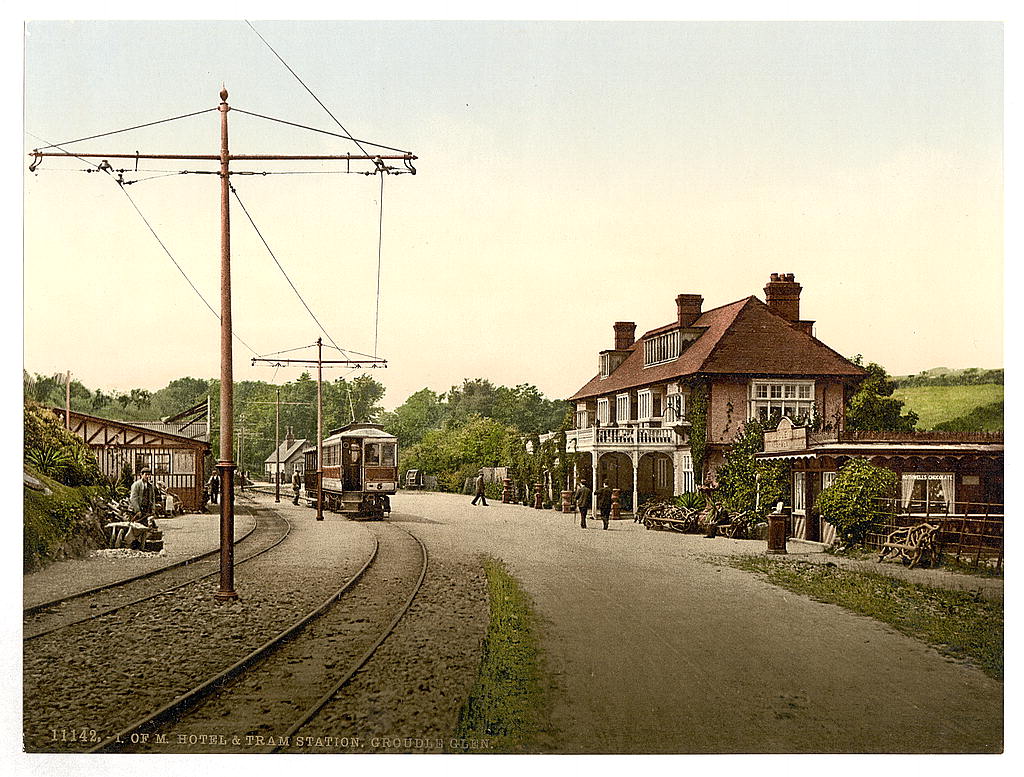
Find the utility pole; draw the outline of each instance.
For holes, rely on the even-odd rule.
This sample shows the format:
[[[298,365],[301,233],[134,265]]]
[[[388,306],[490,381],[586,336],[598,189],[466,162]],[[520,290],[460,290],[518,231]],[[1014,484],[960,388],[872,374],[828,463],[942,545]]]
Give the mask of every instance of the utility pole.
[[[323,364],[336,365],[380,367],[386,367],[386,360],[374,358],[359,360],[344,359],[340,360],[324,360],[322,356],[322,338],[318,338],[315,344],[318,349],[317,359],[278,359],[255,357],[251,360],[254,367],[257,362],[268,362],[278,367],[290,364],[317,365],[317,469],[316,473],[317,493],[317,509],[316,520],[323,521],[323,452],[322,448],[323,434],[322,385],[322,374]]]
[[[373,161],[377,173],[382,174],[389,171],[383,160],[400,160],[412,171],[411,162],[418,157],[408,152],[385,155],[352,154],[336,155],[233,155],[229,153],[228,134],[228,90],[221,88],[219,105],[221,138],[220,153],[216,155],[186,154],[98,153],[82,153],[34,150],[28,155],[34,158],[29,170],[35,170],[44,157],[71,157],[81,159],[103,159],[156,160],[219,161],[221,228],[221,291],[220,336],[221,354],[219,459],[216,465],[221,479],[220,542],[220,581],[215,597],[218,602],[236,601],[238,595],[234,588],[234,498],[233,475],[236,467],[232,457],[233,423],[233,371],[231,299],[229,178],[231,161],[347,161]],[[98,169],[111,169],[101,163]]]

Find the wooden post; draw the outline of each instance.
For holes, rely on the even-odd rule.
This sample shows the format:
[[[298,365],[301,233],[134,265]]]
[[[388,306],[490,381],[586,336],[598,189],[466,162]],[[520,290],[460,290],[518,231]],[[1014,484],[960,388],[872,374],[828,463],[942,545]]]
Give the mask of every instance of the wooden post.
[[[540,483],[534,483],[534,502],[533,507],[536,509],[541,509],[543,505],[543,501],[542,492],[543,485]]]
[[[512,479],[506,476],[503,481],[502,503],[507,504],[512,501]]]
[[[612,489],[611,504],[611,512],[610,514],[612,519],[618,519],[621,515],[621,490],[617,488]]]
[[[318,350],[317,379],[317,469],[316,473],[317,491],[317,505],[316,520],[320,521],[324,520],[323,511],[323,491],[322,487],[323,473],[323,459],[322,440],[323,436],[322,409],[322,338],[318,338],[317,342]]]
[[[571,491],[567,490],[563,490],[561,493],[561,511],[564,513],[568,513],[573,511],[571,507]]]

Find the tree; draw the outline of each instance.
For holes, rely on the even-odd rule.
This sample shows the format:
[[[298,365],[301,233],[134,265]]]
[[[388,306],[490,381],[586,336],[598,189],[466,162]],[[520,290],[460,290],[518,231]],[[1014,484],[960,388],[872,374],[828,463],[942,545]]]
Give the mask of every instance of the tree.
[[[897,387],[896,382],[890,378],[884,368],[872,362],[865,367],[862,356],[858,354],[851,360],[857,365],[863,367],[868,373],[856,391],[848,400],[845,415],[846,428],[852,430],[910,432],[914,431],[919,417],[913,410],[903,414],[904,402],[891,396]]]
[[[383,414],[381,420],[386,430],[398,437],[400,448],[404,449],[421,441],[428,431],[440,425],[445,414],[446,408],[440,395],[428,388],[424,388],[408,397],[406,401],[392,412]]]
[[[887,511],[883,499],[895,497],[899,483],[899,477],[889,469],[873,466],[863,459],[853,458],[841,467],[833,484],[819,494],[815,502],[815,507],[822,517],[834,526],[842,544],[848,546],[863,541],[865,534],[872,525],[879,523]]]

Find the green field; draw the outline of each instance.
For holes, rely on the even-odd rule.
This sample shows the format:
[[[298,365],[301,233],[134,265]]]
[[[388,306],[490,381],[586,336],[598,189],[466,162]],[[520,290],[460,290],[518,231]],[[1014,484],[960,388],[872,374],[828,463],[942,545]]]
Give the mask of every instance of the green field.
[[[919,415],[918,429],[926,430],[935,428],[937,424],[963,419],[963,430],[990,431],[1003,431],[1003,412],[1002,408],[1004,389],[1003,385],[985,384],[981,385],[942,386],[920,386],[900,388],[895,391],[893,396],[905,402],[904,411],[912,410]]]

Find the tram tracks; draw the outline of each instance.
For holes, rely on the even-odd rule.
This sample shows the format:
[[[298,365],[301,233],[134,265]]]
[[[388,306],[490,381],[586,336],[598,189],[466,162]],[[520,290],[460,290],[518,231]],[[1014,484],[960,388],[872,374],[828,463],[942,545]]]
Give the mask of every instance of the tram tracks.
[[[23,612],[23,641],[27,643],[47,635],[115,613],[126,608],[141,604],[218,574],[219,568],[218,549],[176,563],[26,608]],[[234,562],[238,565],[260,556],[282,543],[291,531],[291,523],[277,513],[247,508],[255,518],[255,526],[235,541],[236,547],[246,541],[246,549],[253,547],[254,551]]]
[[[92,748],[89,752],[239,752],[274,752],[281,749],[281,743],[311,724],[371,659],[408,612],[423,586],[428,566],[428,553],[422,542],[408,531],[390,524],[374,524],[374,550],[361,568],[314,610],[306,614],[233,665],[197,685],[156,710],[142,716]]]

